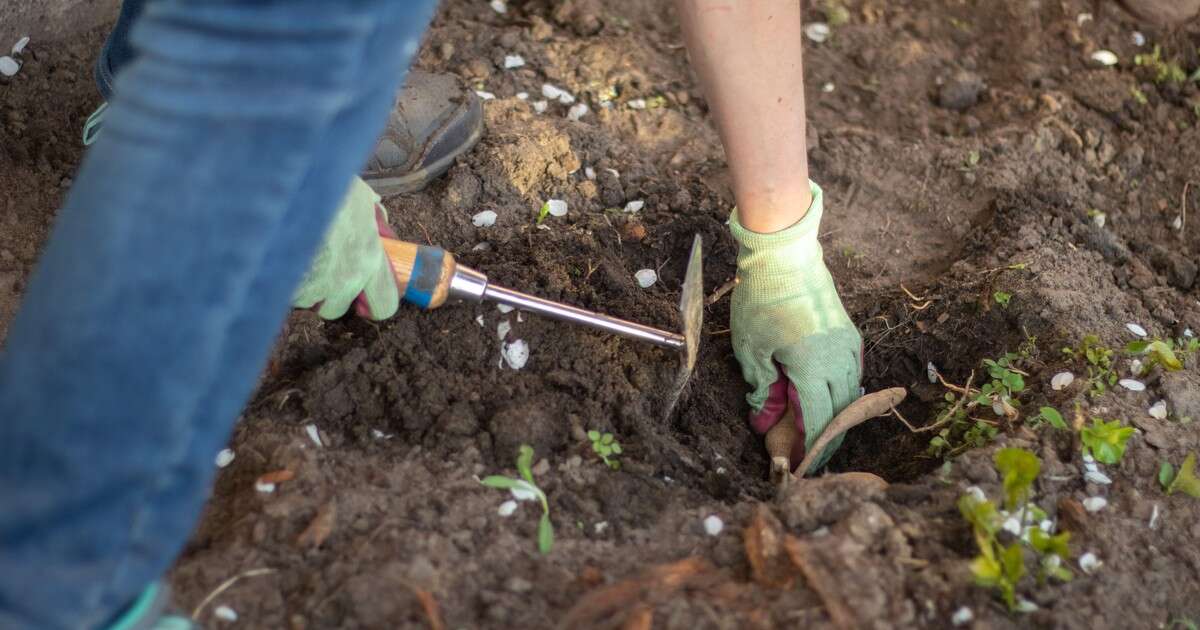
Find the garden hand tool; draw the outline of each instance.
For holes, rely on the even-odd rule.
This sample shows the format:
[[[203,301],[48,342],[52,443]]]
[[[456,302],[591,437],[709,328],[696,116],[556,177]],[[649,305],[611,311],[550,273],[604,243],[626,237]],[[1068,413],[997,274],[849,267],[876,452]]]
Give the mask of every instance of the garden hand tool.
[[[702,316],[703,296],[701,262],[701,238],[696,235],[683,287],[680,307],[683,323],[683,334],[674,333],[547,300],[490,283],[486,275],[457,263],[453,255],[438,247],[421,245],[384,237],[382,243],[404,300],[424,309],[438,308],[451,298],[475,302],[489,300],[548,317],[586,326],[682,352],[681,379],[685,381],[695,363]]]

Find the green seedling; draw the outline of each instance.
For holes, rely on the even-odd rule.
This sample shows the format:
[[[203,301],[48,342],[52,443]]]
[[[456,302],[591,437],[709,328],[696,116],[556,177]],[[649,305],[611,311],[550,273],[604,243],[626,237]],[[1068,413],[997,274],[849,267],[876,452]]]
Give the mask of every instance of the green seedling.
[[[1144,106],[1148,104],[1148,99],[1144,92],[1137,87],[1132,87],[1130,90],[1130,94],[1138,104]]]
[[[825,0],[822,4],[822,10],[825,14],[827,23],[831,27],[836,27],[841,26],[849,22],[851,18],[849,10],[838,0]]]
[[[1157,84],[1166,83],[1181,84],[1190,79],[1188,73],[1175,61],[1164,61],[1160,45],[1155,45],[1151,54],[1137,54],[1134,58],[1135,65],[1149,69],[1153,74],[1153,79]]]
[[[544,202],[539,211],[538,215],[536,219],[536,224],[539,225],[550,215],[550,205],[548,201]]]
[[[969,494],[962,496],[957,503],[960,513],[971,526],[975,541],[980,553],[969,565],[977,585],[995,589],[1012,612],[1021,609],[1016,592],[1026,572],[1024,549],[1029,548],[1039,560],[1038,583],[1043,584],[1049,577],[1068,582],[1074,575],[1063,565],[1070,559],[1069,532],[1054,535],[1028,523],[1046,518],[1045,512],[1029,501],[1034,482],[1040,471],[1040,461],[1035,454],[1022,449],[1006,448],[997,452],[994,461],[1002,476],[1007,512],[1002,512],[988,499]],[[1028,536],[1019,536],[1007,546],[1000,541],[1003,524],[1018,514],[1020,527]]]
[[[1095,397],[1102,395],[1115,386],[1119,378],[1118,374],[1113,368],[1113,351],[1102,345],[1098,337],[1094,335],[1086,335],[1078,348],[1063,348],[1064,354],[1077,360],[1081,359],[1085,361],[1088,374],[1088,392],[1090,396]]]
[[[588,438],[591,443],[593,451],[600,457],[607,466],[614,470],[619,470],[620,464],[617,458],[622,454],[622,448],[611,433],[601,433],[595,430],[589,430],[587,433]]]
[[[490,487],[509,491],[516,500],[520,501],[536,499],[540,502],[543,512],[538,524],[537,543],[539,551],[543,554],[548,554],[551,550],[554,538],[553,527],[549,517],[549,509],[547,497],[543,491],[535,484],[532,473],[533,449],[528,445],[522,444],[519,449],[516,465],[520,478],[514,478],[497,475],[488,476],[481,480],[482,485]]]
[[[981,160],[981,153],[977,150],[970,150],[965,157],[963,164],[959,168],[960,171],[971,171],[977,167]]]
[[[1121,426],[1121,421],[1115,419],[1109,422],[1094,417],[1092,426],[1083,428],[1080,433],[1084,452],[1088,453],[1098,461],[1109,465],[1119,463],[1123,456],[1126,448],[1126,444],[1134,432],[1134,428]]]
[[[1017,415],[1016,407],[1020,405],[1017,397],[1025,388],[1024,378],[1025,373],[1015,367],[1015,363],[1019,357],[1014,353],[1008,353],[996,360],[984,360],[983,365],[991,378],[990,382],[984,384],[976,398],[976,403],[992,405],[993,409],[999,408],[1003,411],[1002,415],[1010,419],[1015,419]]]
[[[1070,430],[1060,413],[1055,408],[1044,406],[1039,408],[1039,413],[1027,418],[1027,424],[1032,427],[1037,427],[1043,422],[1047,423],[1055,429],[1064,430]]]
[[[1013,294],[1002,291],[995,291],[993,295],[993,301],[1000,306],[1007,310]]]
[[[945,401],[940,407],[938,418],[934,423],[946,425],[930,441],[927,451],[928,456],[944,458],[948,460],[968,450],[984,446],[991,442],[999,432],[999,428],[989,421],[972,417],[968,410],[977,404],[973,401],[968,402],[968,396],[964,394],[960,397],[948,391],[945,395]]]
[[[1178,492],[1182,492],[1194,498],[1200,498],[1200,480],[1195,475],[1196,453],[1190,453],[1185,459],[1178,472],[1174,470],[1172,465],[1166,461],[1162,462],[1158,476],[1158,480],[1168,495]]]
[[[1138,376],[1143,377],[1149,374],[1157,366],[1161,366],[1164,371],[1177,371],[1182,370],[1184,366],[1183,362],[1175,353],[1177,342],[1171,339],[1165,340],[1155,339],[1133,341],[1126,345],[1125,351],[1128,355],[1144,357]],[[1181,353],[1186,355],[1189,351],[1190,344],[1186,345],[1180,344]]]

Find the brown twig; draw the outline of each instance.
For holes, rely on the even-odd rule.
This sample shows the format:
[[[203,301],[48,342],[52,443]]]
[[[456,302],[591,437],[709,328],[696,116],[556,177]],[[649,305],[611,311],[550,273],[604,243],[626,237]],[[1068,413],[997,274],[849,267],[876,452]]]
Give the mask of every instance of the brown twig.
[[[264,575],[274,573],[276,569],[268,568],[258,568],[245,571],[234,576],[224,581],[212,591],[196,606],[192,612],[191,617],[194,621],[199,621],[199,618],[205,607],[221,594],[231,587],[242,578]]]
[[[728,293],[741,281],[736,275],[734,278],[722,285],[717,289],[705,300],[705,305],[710,306],[714,304],[724,297]]]
[[[432,240],[429,233],[423,224],[418,220],[414,220],[422,232],[426,240],[428,245],[433,246]]]
[[[446,627],[441,615],[439,607],[436,600],[430,592],[407,583],[406,585],[418,600],[429,624],[431,630],[445,630]]]

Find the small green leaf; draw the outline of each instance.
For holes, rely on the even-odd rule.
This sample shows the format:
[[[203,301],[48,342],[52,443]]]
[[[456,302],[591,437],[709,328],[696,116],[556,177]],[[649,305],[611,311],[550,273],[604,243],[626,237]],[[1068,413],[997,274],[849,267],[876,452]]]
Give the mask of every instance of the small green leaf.
[[[1117,464],[1123,456],[1128,441],[1135,431],[1132,427],[1122,427],[1119,420],[1108,422],[1094,417],[1092,426],[1083,428],[1080,434],[1084,447],[1085,452],[1090,452],[1096,460],[1106,464]]]
[[[1040,415],[1054,428],[1062,430],[1067,430],[1068,428],[1060,413],[1055,408],[1043,406],[1039,410]]]
[[[589,430],[587,433],[589,440],[593,442],[600,440],[601,435],[599,431],[593,430]]]
[[[550,213],[550,208],[548,200],[541,207],[538,215],[536,220],[536,224],[540,225]]]
[[[519,448],[519,453],[516,464],[518,471],[524,479],[530,483],[534,483],[531,469],[534,452],[531,446],[522,443]]]
[[[1196,478],[1194,470],[1196,463],[1196,457],[1195,453],[1189,453],[1169,487],[1168,494],[1172,494],[1176,492],[1182,492],[1194,498],[1200,498],[1200,479]]]
[[[1003,377],[1003,383],[1013,392],[1018,392],[1023,391],[1025,384],[1022,376],[1014,372],[1006,372]]]
[[[1012,297],[1011,293],[1000,291],[996,291],[993,295],[994,301],[1003,308],[1007,308],[1008,307]]]
[[[611,433],[607,433],[602,436],[601,441],[603,444],[607,445],[612,443],[614,439],[613,435]]]
[[[553,527],[549,517],[548,513],[543,513],[538,525],[537,543],[539,551],[543,554],[548,554],[551,550],[553,545],[554,539]]]
[[[1006,507],[1011,510],[1019,506],[1024,500],[1033,482],[1039,473],[1041,463],[1037,456],[1027,450],[1016,448],[1006,448],[998,450],[994,457],[995,465],[1002,475]]]
[[[1183,364],[1177,357],[1169,345],[1164,342],[1159,340],[1151,343],[1149,347],[1150,354],[1168,371],[1177,371],[1183,369]]]
[[[1173,465],[1168,461],[1161,462],[1157,478],[1161,486],[1165,490],[1169,490],[1175,477],[1175,473]]]
[[[520,482],[519,480],[497,475],[493,475],[484,478],[479,482],[483,485],[494,488],[507,490],[517,486]]]
[[[977,584],[986,587],[996,585],[1002,577],[1003,569],[999,562],[983,553],[974,559],[970,564],[970,568]]]
[[[1145,353],[1150,346],[1150,342],[1145,340],[1137,340],[1131,342],[1126,345],[1125,350],[1127,354],[1132,354],[1137,355]]]
[[[612,451],[614,454],[618,454],[618,455],[622,453],[622,448],[620,444],[618,443],[613,443],[612,447]]]
[[[1030,529],[1030,543],[1036,551],[1042,554],[1051,554],[1059,556],[1064,561],[1070,559],[1069,542],[1070,536],[1070,532],[1063,532],[1057,535],[1052,536],[1043,531],[1040,527],[1035,527]]]

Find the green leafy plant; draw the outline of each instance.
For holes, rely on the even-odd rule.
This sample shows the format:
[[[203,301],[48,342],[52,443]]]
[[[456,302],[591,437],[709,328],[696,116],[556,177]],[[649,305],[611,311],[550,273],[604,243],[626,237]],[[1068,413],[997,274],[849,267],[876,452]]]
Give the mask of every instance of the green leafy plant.
[[[1015,363],[1019,357],[1014,353],[1007,353],[996,360],[984,360],[983,364],[992,380],[982,386],[975,401],[980,404],[989,404],[995,409],[999,409],[1003,411],[1002,415],[1010,419],[1015,419],[1017,415],[1016,408],[1020,404],[1016,396],[1025,389],[1024,377],[1025,373],[1015,367]]]
[[[587,435],[593,450],[603,461],[608,466],[614,470],[620,469],[620,463],[617,458],[622,454],[622,448],[611,433],[601,433],[595,430],[588,430]]]
[[[1002,291],[995,291],[993,295],[993,301],[1000,306],[1007,310],[1013,294]]]
[[[536,219],[536,224],[539,225],[550,215],[550,206],[549,201],[544,202],[540,209]]]
[[[1100,339],[1094,335],[1086,335],[1077,348],[1062,348],[1065,355],[1078,360],[1082,359],[1085,363],[1088,374],[1088,392],[1093,398],[1101,395],[1117,384],[1119,377],[1113,367],[1113,360],[1114,352],[1101,344]]]
[[[1063,565],[1070,559],[1069,532],[1054,535],[1030,523],[1046,518],[1045,512],[1029,501],[1033,485],[1040,470],[1040,461],[1035,454],[1022,449],[1006,448],[995,453],[994,462],[1002,476],[1006,511],[1001,511],[991,501],[980,495],[966,494],[958,500],[959,511],[970,525],[980,554],[969,563],[976,584],[995,589],[1011,611],[1021,609],[1016,595],[1020,582],[1027,572],[1023,544],[1038,557],[1039,564],[1038,581],[1043,584],[1049,577],[1068,582],[1074,575]],[[1029,535],[1019,536],[1009,544],[1002,543],[1001,532],[1007,530],[1003,523],[1013,518],[1013,514],[1018,515],[1019,528]]]
[[[999,428],[993,423],[971,416],[969,412],[970,407],[977,404],[973,401],[967,402],[967,394],[959,396],[948,391],[945,395],[945,401],[940,407],[938,419],[935,423],[945,425],[930,441],[927,454],[933,457],[951,458],[967,450],[984,446],[991,442],[999,432]]]
[[[542,506],[543,512],[538,524],[537,543],[539,551],[543,554],[548,554],[551,550],[554,538],[553,527],[549,517],[549,507],[547,497],[534,481],[532,472],[533,450],[529,445],[522,444],[519,449],[516,465],[520,478],[514,478],[498,475],[488,476],[481,480],[482,485],[490,487],[509,491],[517,501],[532,500],[538,500]]]
[[[1044,406],[1039,408],[1039,412],[1027,419],[1026,423],[1032,427],[1036,427],[1043,422],[1047,423],[1055,429],[1064,430],[1070,430],[1060,413],[1053,407]]]
[[[1144,357],[1141,368],[1137,375],[1143,377],[1151,373],[1155,367],[1160,367],[1165,371],[1172,372],[1182,370],[1184,366],[1183,362],[1176,353],[1176,341],[1171,339],[1165,340],[1156,339],[1133,341],[1126,345],[1125,351],[1128,355]],[[1183,355],[1190,352],[1187,345],[1180,344]]]
[[[1195,475],[1196,453],[1190,453],[1185,459],[1178,472],[1174,470],[1172,465],[1166,461],[1162,462],[1158,476],[1158,480],[1168,495],[1178,492],[1182,492],[1194,498],[1200,498],[1200,480]]]
[[[1083,445],[1083,452],[1088,453],[1098,461],[1107,464],[1118,464],[1124,455],[1127,442],[1134,433],[1134,428],[1122,426],[1121,421],[1115,419],[1109,422],[1094,417],[1092,426],[1081,429],[1080,435]]]
[[[1137,54],[1134,58],[1135,65],[1149,69],[1152,73],[1155,83],[1168,83],[1181,84],[1189,79],[1188,74],[1176,61],[1165,61],[1162,56],[1162,51],[1160,45],[1155,45],[1151,54]]]

